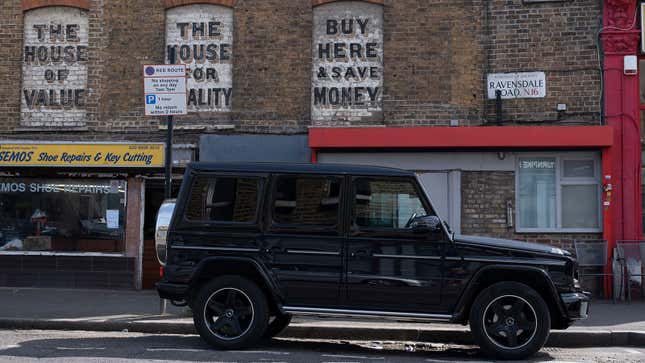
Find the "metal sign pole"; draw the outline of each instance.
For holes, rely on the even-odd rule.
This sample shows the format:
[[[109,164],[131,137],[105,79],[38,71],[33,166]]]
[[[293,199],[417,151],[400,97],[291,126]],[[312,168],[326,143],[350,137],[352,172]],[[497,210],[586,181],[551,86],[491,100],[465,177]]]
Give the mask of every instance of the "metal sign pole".
[[[167,199],[172,198],[172,157],[173,123],[173,115],[167,117],[167,129],[166,142],[165,165],[165,198]]]
[[[165,164],[165,199],[172,198],[172,151],[173,129],[173,116],[167,116],[167,130],[166,141]],[[167,312],[167,299],[160,299],[160,315],[165,315]]]
[[[172,198],[172,156],[173,134],[173,116],[169,115],[167,118],[166,152],[165,155],[165,199]],[[167,299],[160,299],[160,314],[165,315],[167,311]],[[170,64],[175,64],[176,52],[172,47],[168,55]]]

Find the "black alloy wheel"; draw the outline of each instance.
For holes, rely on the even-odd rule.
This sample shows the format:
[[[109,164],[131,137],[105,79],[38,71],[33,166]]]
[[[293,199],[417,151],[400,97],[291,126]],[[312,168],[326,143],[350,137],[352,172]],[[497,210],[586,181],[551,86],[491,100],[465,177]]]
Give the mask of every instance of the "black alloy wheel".
[[[269,317],[267,300],[261,289],[253,282],[241,276],[222,276],[207,283],[199,289],[194,302],[195,310],[193,316],[196,329],[204,340],[218,349],[236,349],[249,346],[256,342],[264,335],[267,328]]]
[[[485,355],[499,359],[524,359],[532,355],[541,349],[548,339],[551,325],[551,318],[549,309],[544,300],[534,289],[522,283],[506,281],[494,284],[481,291],[473,303],[470,313],[470,323],[471,331],[475,340]]]
[[[537,317],[534,309],[526,300],[518,296],[512,295],[505,295],[497,298],[488,305],[483,316],[483,324],[488,338],[495,344],[505,349],[515,349],[520,348],[528,344],[535,335],[537,330]]]
[[[229,287],[219,289],[210,296],[206,303],[206,308],[204,311],[204,318],[212,334],[223,340],[231,340],[239,338],[247,332],[251,326],[254,318],[254,312],[252,303],[249,297],[242,291],[236,288]]]

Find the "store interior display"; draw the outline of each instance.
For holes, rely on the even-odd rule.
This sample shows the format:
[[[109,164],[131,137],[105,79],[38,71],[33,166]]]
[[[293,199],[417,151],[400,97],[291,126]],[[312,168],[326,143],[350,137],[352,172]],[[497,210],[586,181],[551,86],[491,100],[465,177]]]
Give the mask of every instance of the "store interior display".
[[[0,251],[100,252],[124,252],[126,182],[117,180],[87,180],[63,179],[59,180],[41,179],[0,179]]]

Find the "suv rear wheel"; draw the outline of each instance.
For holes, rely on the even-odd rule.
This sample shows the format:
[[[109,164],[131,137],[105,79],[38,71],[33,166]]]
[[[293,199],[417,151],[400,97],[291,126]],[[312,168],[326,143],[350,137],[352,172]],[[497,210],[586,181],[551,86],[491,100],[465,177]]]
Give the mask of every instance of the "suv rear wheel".
[[[194,302],[195,310],[194,319],[195,327],[202,338],[211,345],[219,349],[235,349],[251,345],[261,338],[266,331],[269,318],[267,300],[261,289],[254,283],[244,278],[237,276],[222,276],[211,281],[202,286],[198,293]]]
[[[488,287],[479,294],[473,304],[470,314],[470,326],[475,340],[486,355],[501,359],[522,359],[532,355],[542,348],[548,337],[551,325],[549,309],[543,299],[535,290],[524,284],[513,282],[501,282]]]

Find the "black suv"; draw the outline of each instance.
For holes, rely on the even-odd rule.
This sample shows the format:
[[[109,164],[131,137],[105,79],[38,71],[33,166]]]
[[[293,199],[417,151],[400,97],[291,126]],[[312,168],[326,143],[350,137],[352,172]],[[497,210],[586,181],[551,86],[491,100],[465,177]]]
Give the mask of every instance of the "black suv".
[[[551,329],[565,329],[577,319],[587,318],[589,294],[582,292],[577,282],[577,262],[568,252],[549,246],[481,237],[454,236],[447,225],[436,214],[422,186],[413,172],[388,168],[324,164],[194,163],[188,166],[177,201],[165,201],[158,216],[156,249],[161,263],[165,265],[163,280],[157,285],[160,296],[178,305],[187,304],[193,310],[195,326],[202,338],[217,348],[230,349],[242,347],[279,333],[288,325],[293,314],[351,316],[469,324],[475,339],[485,354],[499,358],[524,358],[538,351],[546,341]]]

